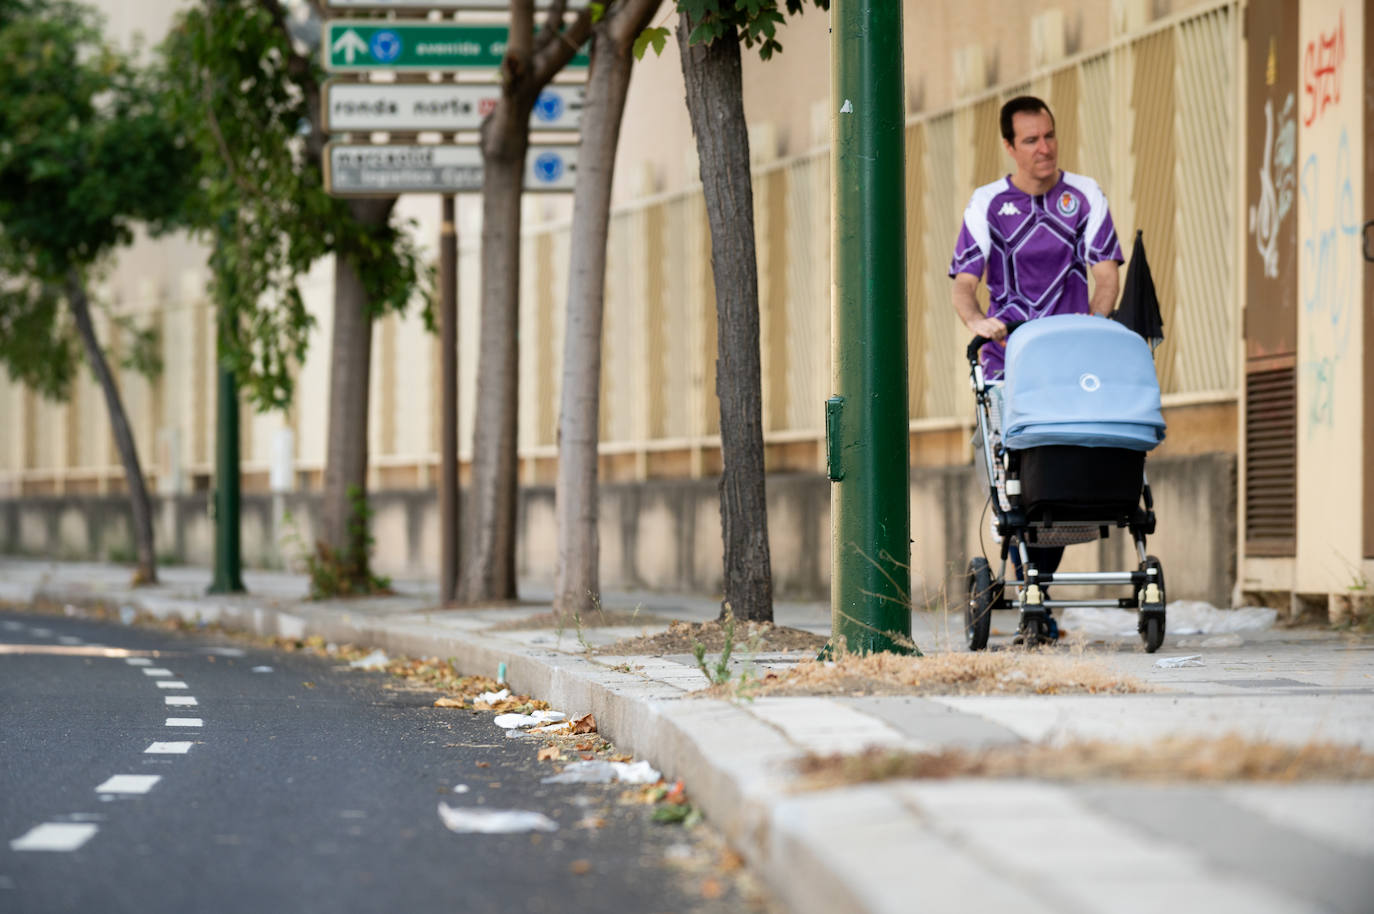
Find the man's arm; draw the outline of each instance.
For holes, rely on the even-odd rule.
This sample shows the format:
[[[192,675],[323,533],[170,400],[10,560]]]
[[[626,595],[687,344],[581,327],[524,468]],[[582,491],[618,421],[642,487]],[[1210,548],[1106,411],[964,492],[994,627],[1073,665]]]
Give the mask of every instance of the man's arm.
[[[1090,310],[1093,315],[1107,317],[1115,309],[1119,285],[1119,263],[1114,260],[1105,260],[1091,265],[1091,270],[1096,284],[1090,303]]]
[[[986,317],[975,299],[979,279],[971,274],[962,272],[955,275],[952,287],[952,300],[958,315],[970,332],[976,335],[994,340],[1004,345],[1007,332],[1005,324],[997,318]]]

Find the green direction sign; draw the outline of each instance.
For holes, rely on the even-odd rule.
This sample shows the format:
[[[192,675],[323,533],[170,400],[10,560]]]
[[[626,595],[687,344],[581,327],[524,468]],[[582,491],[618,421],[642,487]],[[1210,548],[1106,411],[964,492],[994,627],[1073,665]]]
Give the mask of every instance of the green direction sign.
[[[326,21],[322,48],[325,68],[333,73],[382,70],[425,71],[493,70],[499,67],[508,42],[508,26],[375,19]],[[588,68],[590,58],[584,48],[567,64],[569,68]]]

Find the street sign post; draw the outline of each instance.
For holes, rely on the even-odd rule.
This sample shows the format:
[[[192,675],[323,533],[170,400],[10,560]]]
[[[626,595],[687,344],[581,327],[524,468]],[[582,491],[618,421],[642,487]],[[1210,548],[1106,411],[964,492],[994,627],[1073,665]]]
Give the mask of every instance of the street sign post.
[[[325,157],[325,184],[327,193],[337,196],[389,196],[402,193],[433,193],[448,194],[481,191],[483,167],[480,147],[432,144],[394,145],[375,145],[328,143]],[[575,185],[577,147],[572,145],[531,145],[527,154],[524,191],[529,192],[568,192]]]
[[[495,84],[449,83],[353,83],[331,81],[325,83],[324,125],[326,132],[371,131],[406,132],[432,131],[447,132],[479,129],[483,120],[495,107],[501,96],[501,88]],[[585,87],[578,85],[550,85],[538,96],[529,124],[533,130],[565,131],[578,129],[585,95]]]
[[[326,20],[321,48],[325,69],[331,72],[361,72],[383,70],[440,72],[496,70],[500,65],[507,46],[509,29],[507,25],[463,24],[448,22],[373,19],[369,20]],[[584,48],[567,63],[568,69],[587,69],[591,60]]]

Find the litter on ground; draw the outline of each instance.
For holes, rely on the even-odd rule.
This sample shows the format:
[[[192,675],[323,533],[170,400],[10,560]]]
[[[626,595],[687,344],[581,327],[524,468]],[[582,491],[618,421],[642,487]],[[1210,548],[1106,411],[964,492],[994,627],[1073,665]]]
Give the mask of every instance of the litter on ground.
[[[1191,667],[1201,667],[1205,665],[1201,655],[1188,655],[1176,657],[1164,658],[1156,661],[1154,665],[1156,668],[1167,669]]]
[[[496,725],[505,729],[531,727],[555,721],[563,720],[566,715],[562,712],[537,710],[527,714],[509,713],[497,715],[493,720]]]
[[[390,662],[387,654],[379,649],[378,649],[365,656],[356,660],[350,662],[349,666],[352,668],[366,670],[374,670],[385,669]]]
[[[661,773],[652,768],[646,760],[632,763],[597,760],[574,762],[566,766],[563,772],[543,778],[541,783],[609,783],[613,781],[629,784],[655,784],[661,779]]]
[[[482,692],[473,699],[476,702],[484,702],[490,704],[494,704],[504,700],[510,698],[510,694],[509,689],[504,688],[499,691],[492,691]]]
[[[442,822],[450,830],[456,833],[505,834],[534,831],[551,832],[558,830],[558,824],[539,812],[519,810],[504,810],[463,807],[454,808],[441,801],[438,805],[438,812]]]

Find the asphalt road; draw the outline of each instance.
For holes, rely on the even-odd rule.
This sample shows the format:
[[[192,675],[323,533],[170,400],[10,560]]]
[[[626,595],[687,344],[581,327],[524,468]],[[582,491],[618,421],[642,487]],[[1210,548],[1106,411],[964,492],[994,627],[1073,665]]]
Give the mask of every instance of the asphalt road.
[[[57,616],[0,612],[0,911],[9,912],[486,912],[596,911],[635,912],[757,911],[760,903],[743,875],[719,873],[720,845],[707,829],[653,824],[646,807],[618,803],[625,788],[614,785],[541,785],[553,766],[536,760],[537,740],[505,738],[489,713],[432,708],[434,695],[395,688],[386,674],[354,671],[321,657],[255,649],[236,642]],[[541,812],[559,826],[555,832],[455,834],[439,818],[439,802],[451,806]]]

